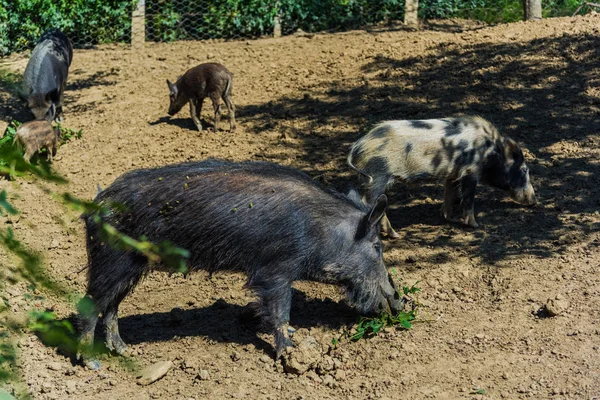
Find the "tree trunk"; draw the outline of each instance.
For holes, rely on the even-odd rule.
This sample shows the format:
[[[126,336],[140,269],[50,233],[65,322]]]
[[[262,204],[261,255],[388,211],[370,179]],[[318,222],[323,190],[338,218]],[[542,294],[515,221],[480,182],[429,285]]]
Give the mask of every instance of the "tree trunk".
[[[524,20],[528,20],[541,19],[542,17],[542,13],[541,0],[523,0],[524,16]]]

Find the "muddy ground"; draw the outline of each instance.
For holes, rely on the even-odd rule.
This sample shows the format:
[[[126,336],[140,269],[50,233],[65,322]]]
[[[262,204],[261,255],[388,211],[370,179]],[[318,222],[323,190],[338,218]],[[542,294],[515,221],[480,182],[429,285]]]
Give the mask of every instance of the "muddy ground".
[[[480,187],[475,201],[480,229],[467,229],[441,221],[442,184],[393,187],[389,217],[402,238],[385,242],[385,262],[409,284],[419,281],[426,310],[410,332],[390,329],[378,337],[327,349],[332,339],[357,318],[334,286],[305,282],[296,283],[291,322],[300,337],[310,335],[328,351],[316,368],[300,376],[283,373],[281,364],[273,362],[270,338],[239,322],[245,306],[254,296],[243,288],[243,274],[195,274],[186,278],[153,272],[121,305],[119,322],[123,339],[130,345],[135,369],[166,359],[175,365],[164,378],[148,386],[137,385],[135,374],[115,357],[104,356],[101,371],[86,370],[30,333],[17,341],[25,389],[39,399],[174,398],[354,399],[441,398],[598,398],[600,394],[600,234],[600,74],[599,15],[484,27],[445,20],[415,32],[390,28],[251,41],[150,44],[134,52],[117,46],[75,51],[66,97],[65,126],[83,132],[83,137],[60,148],[53,167],[70,181],[66,186],[45,186],[92,200],[98,183],[104,188],[126,170],[215,157],[237,160],[267,160],[300,168],[322,182],[341,188],[356,180],[344,163],[351,143],[382,119],[413,119],[478,114],[494,122],[501,132],[516,139],[524,148],[540,203],[534,208],[522,208],[497,190]],[[79,272],[86,262],[83,226],[76,212],[67,210],[29,179],[0,183],[22,214],[1,220],[26,244],[42,253],[50,275],[80,295],[85,289],[85,272]],[[188,68],[205,61],[220,61],[235,73],[234,100],[237,107],[238,131],[197,132],[186,109],[173,118],[167,118],[168,94],[165,78],[174,79]],[[27,298],[24,285],[12,285],[4,295],[17,317],[37,306],[53,308],[61,318],[69,315],[75,306],[51,296]],[[0,119],[23,116],[20,104],[8,91],[1,91]],[[560,305],[560,315],[550,318],[542,309],[550,298]],[[211,104],[205,103],[203,115],[206,127],[212,125]],[[10,59],[9,67],[22,72],[27,60]]]

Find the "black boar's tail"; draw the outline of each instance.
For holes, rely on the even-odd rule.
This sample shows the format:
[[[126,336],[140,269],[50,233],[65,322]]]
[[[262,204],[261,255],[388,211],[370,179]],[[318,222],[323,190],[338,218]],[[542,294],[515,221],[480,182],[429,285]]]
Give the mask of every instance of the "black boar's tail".
[[[231,96],[231,91],[233,76],[233,74],[230,74],[228,79],[224,93],[227,97]]]
[[[358,151],[358,150],[357,146],[353,146],[347,158],[347,162],[350,167],[351,168],[355,171],[364,176],[368,179],[368,184],[372,183],[373,179],[372,176],[369,175],[365,172],[357,168],[353,165],[353,161],[352,161]]]

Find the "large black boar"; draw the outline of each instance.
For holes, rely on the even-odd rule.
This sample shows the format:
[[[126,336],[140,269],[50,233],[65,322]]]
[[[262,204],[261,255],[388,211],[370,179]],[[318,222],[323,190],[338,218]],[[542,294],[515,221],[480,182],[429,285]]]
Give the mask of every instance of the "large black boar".
[[[62,102],[69,69],[73,55],[73,49],[70,40],[60,30],[52,29],[43,34],[33,51],[24,73],[24,96],[27,100],[27,104],[36,119],[40,120],[45,119],[50,122],[55,119],[60,122],[63,118]]]
[[[144,235],[152,241],[168,240],[190,251],[189,269],[222,270],[240,270],[248,275],[247,286],[256,290],[260,300],[258,308],[263,321],[274,333],[277,358],[289,344],[288,329],[293,281],[306,279],[338,284],[346,288],[350,302],[363,314],[383,310],[396,312],[403,303],[384,265],[378,225],[387,205],[386,196],[379,196],[371,210],[345,196],[321,186],[304,173],[271,163],[255,162],[236,163],[214,160],[209,160],[134,171],[125,174],[98,195],[95,201],[102,205],[119,204],[120,212],[114,209],[102,218],[126,234],[137,238]],[[89,215],[84,217],[87,230],[87,245],[89,261],[87,299],[95,304],[94,313],[80,313],[81,347],[86,365],[93,370],[101,365],[90,353],[99,313],[103,316],[108,348],[121,354],[127,349],[118,332],[117,311],[119,304],[149,269],[147,260],[139,254],[118,250],[101,242],[94,219]]]
[[[206,97],[210,97],[213,105],[215,116],[214,131],[217,131],[220,119],[220,99],[223,99],[229,112],[230,130],[234,131],[236,127],[235,116],[235,107],[231,99],[233,82],[233,74],[226,69],[223,65],[216,63],[205,63],[197,66],[186,71],[184,75],[178,78],[174,84],[167,80],[169,89],[170,103],[168,114],[172,116],[179,112],[184,105],[189,102],[190,108],[190,113],[194,123],[200,132],[202,129],[200,118],[203,101]]]
[[[522,151],[515,141],[501,135],[491,123],[480,117],[453,118],[422,120],[388,121],[377,126],[366,135],[354,143],[348,157],[349,166],[366,177],[365,194],[368,203],[380,195],[398,178],[407,183],[425,179],[445,180],[445,193],[441,216],[451,221],[454,204],[461,203],[463,211],[461,222],[472,227],[478,227],[474,214],[474,203],[475,189],[478,182],[507,191],[515,201],[528,205],[535,204],[536,199]],[[391,237],[398,237],[385,215],[382,221],[382,229]]]

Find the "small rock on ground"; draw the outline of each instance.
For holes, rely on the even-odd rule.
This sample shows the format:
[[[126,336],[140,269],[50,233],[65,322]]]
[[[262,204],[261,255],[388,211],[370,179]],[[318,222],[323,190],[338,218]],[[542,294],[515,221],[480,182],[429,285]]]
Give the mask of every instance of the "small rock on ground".
[[[565,299],[560,296],[556,296],[555,298],[548,299],[547,304],[546,302],[545,308],[549,316],[554,317],[552,316],[557,316],[564,313],[568,310],[569,306],[569,302]]]
[[[162,361],[144,368],[138,375],[138,384],[143,385],[148,385],[158,380],[167,374],[168,371],[172,368],[173,364],[171,361]]]
[[[299,375],[304,373],[318,364],[322,357],[322,351],[321,347],[314,337],[308,336],[299,343],[297,347],[288,349],[288,352],[284,353],[283,358],[285,371],[291,373]]]

